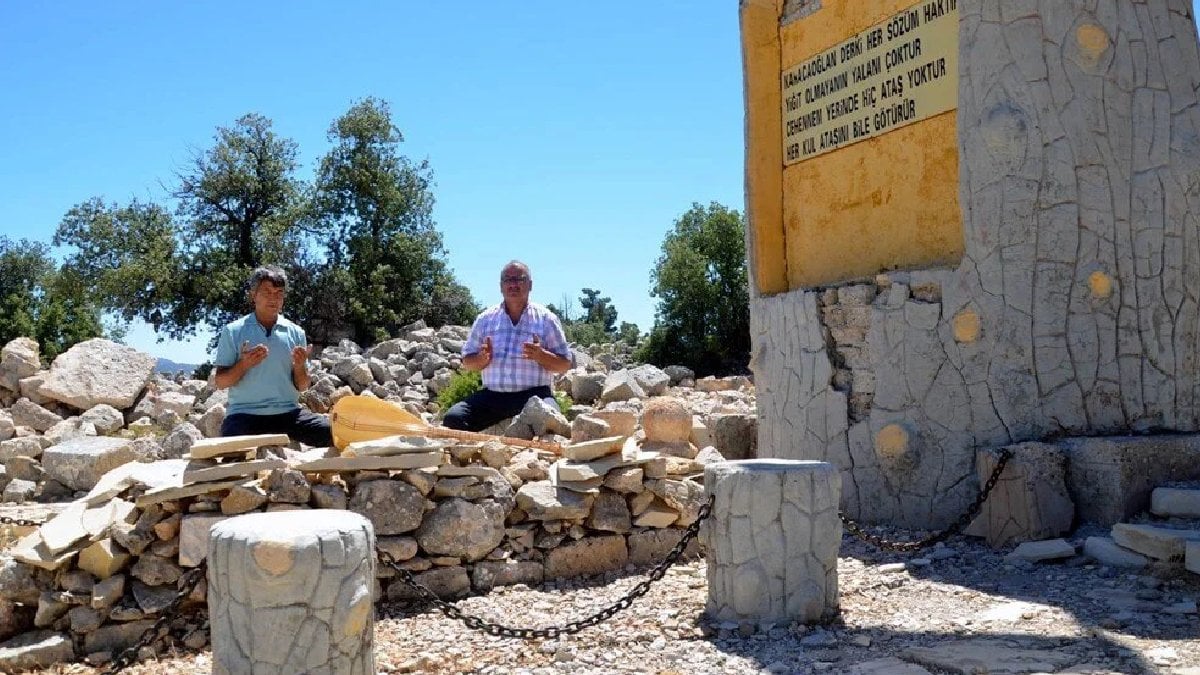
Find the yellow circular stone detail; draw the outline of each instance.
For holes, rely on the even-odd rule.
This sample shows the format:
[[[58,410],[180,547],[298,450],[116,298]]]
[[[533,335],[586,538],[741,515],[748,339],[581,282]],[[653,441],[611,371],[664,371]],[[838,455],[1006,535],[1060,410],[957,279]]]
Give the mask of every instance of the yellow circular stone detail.
[[[1107,274],[1100,271],[1094,271],[1089,275],[1088,282],[1091,292],[1096,298],[1105,299],[1111,297],[1113,290],[1113,279]]]
[[[952,320],[953,332],[956,341],[962,343],[972,343],[979,339],[981,331],[981,320],[978,314],[974,310],[966,309],[957,314]]]
[[[1099,25],[1092,23],[1086,23],[1078,27],[1076,31],[1076,40],[1082,56],[1089,61],[1089,65],[1095,65],[1110,45],[1110,39],[1108,33]]]
[[[370,598],[366,597],[359,599],[347,612],[345,621],[342,627],[343,637],[350,637],[361,633],[364,629],[372,608]]]
[[[266,541],[255,544],[252,553],[254,560],[259,567],[270,574],[277,576],[284,574],[292,568],[295,562],[292,548],[288,543]]]
[[[902,425],[892,423],[885,426],[876,434],[875,441],[876,450],[879,455],[887,457],[894,457],[906,453],[909,445],[909,436],[907,431]]]

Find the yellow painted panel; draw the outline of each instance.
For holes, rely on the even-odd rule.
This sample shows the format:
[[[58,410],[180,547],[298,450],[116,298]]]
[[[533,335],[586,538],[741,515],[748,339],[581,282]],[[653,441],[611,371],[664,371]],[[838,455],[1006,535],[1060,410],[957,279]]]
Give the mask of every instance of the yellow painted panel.
[[[784,236],[782,179],[783,165],[780,132],[780,92],[778,81],[781,60],[778,21],[782,0],[744,0],[740,11],[745,88],[747,150],[745,159],[747,214],[748,225],[752,230],[752,248],[748,253],[753,259],[758,292],[767,294],[788,291]]]
[[[952,110],[788,166],[783,171],[782,189],[788,287],[794,289],[839,282],[897,268],[920,268],[955,264],[963,254],[962,217],[958,199],[957,119]],[[912,7],[921,7],[937,0],[915,3],[911,0],[824,0],[820,10],[780,28],[781,62],[792,66]],[[780,95],[778,139],[782,156],[783,103]],[[776,87],[782,89],[782,69],[776,77]],[[747,151],[765,151],[765,147],[755,146]]]

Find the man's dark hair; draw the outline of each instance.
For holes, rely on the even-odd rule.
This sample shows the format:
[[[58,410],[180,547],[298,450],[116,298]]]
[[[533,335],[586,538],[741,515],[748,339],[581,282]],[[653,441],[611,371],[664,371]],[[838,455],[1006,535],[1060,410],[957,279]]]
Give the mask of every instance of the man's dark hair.
[[[276,266],[262,266],[253,271],[248,281],[248,289],[252,294],[264,280],[277,287],[286,288],[287,284],[287,275],[282,269]]]

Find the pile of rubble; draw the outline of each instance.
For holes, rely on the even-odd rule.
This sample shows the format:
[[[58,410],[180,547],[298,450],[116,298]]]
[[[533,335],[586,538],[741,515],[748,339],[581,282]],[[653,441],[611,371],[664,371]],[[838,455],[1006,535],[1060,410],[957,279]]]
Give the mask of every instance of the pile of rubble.
[[[226,398],[203,380],[170,381],[153,375],[153,358],[100,339],[79,344],[41,371],[35,342],[21,339],[4,347],[0,360],[0,457],[6,514],[22,513],[16,503],[34,499],[56,516],[38,528],[14,528],[21,537],[0,559],[0,639],[19,636],[0,647],[0,671],[80,658],[101,663],[137,639],[175,596],[183,573],[204,558],[208,528],[221,519],[249,512],[321,508],[350,509],[373,521],[379,546],[442,598],[489,591],[492,587],[623,570],[660,561],[698,516],[704,493],[698,479],[708,462],[754,455],[753,390],[746,378],[696,379],[687,369],[642,366],[606,371],[611,359],[579,353],[579,365],[555,383],[577,401],[567,414],[539,399],[531,399],[521,414],[493,431],[562,444],[562,455],[496,441],[468,444],[405,436],[353,444],[344,450],[298,446],[283,437],[217,438]],[[387,398],[432,422],[438,410],[432,400],[458,366],[463,327],[415,328],[404,337],[363,352],[348,341],[319,354],[306,404],[321,411],[350,393]],[[412,592],[387,565],[380,565],[377,598],[412,598]],[[175,632],[193,649],[208,642],[201,624],[180,619]],[[192,593],[184,605],[204,603],[203,586]],[[68,391],[57,384],[70,378],[81,385]]]
[[[65,501],[81,494],[103,472],[125,462],[182,457],[194,441],[219,436],[228,394],[201,380],[174,381],[155,374],[155,358],[134,349],[99,338],[80,343],[58,357],[48,370],[41,367],[37,342],[21,337],[0,349],[0,500],[8,503]],[[548,429],[540,418],[519,419],[490,431],[523,438],[556,433],[559,441],[570,435],[566,420],[597,410],[627,410],[639,415],[643,400],[669,393],[685,402],[695,419],[692,441],[699,447],[712,445],[728,458],[754,457],[757,425],[752,387],[746,377],[697,379],[684,367],[630,366],[618,346],[603,345],[576,353],[577,366],[556,379],[556,389],[568,393],[576,404],[566,416],[559,415]],[[427,421],[435,422],[439,411],[436,398],[461,367],[461,351],[468,327],[447,325],[436,330],[417,323],[400,338],[383,342],[365,351],[348,340],[322,350],[310,364],[313,386],[302,395],[302,403],[316,412],[326,412],[343,396],[361,394],[398,402]]]

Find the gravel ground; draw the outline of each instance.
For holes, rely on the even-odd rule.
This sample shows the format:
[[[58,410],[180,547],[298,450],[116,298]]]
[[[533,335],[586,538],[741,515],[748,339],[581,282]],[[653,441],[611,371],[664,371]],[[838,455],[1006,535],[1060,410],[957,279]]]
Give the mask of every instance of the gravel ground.
[[[626,673],[682,674],[819,673],[901,674],[999,672],[980,669],[976,648],[986,646],[1025,664],[1012,672],[1200,674],[1199,576],[1161,569],[1154,574],[1132,574],[1100,566],[1082,557],[1051,564],[1013,563],[975,540],[959,538],[914,557],[880,553],[847,536],[839,563],[842,615],[828,626],[714,624],[701,618],[706,598],[705,569],[702,559],[678,564],[645,596],[604,624],[563,639],[523,641],[499,638],[469,630],[428,607],[382,604],[374,630],[379,673],[491,674]],[[501,623],[531,627],[565,623],[605,607],[645,577],[646,570],[631,570],[625,574],[529,587],[507,587],[459,602],[464,611]],[[126,674],[210,673],[211,654],[194,652],[169,655],[128,668]],[[40,672],[58,675],[95,673],[90,666],[75,663]],[[1091,532],[1078,532],[1072,541],[1078,544]]]

